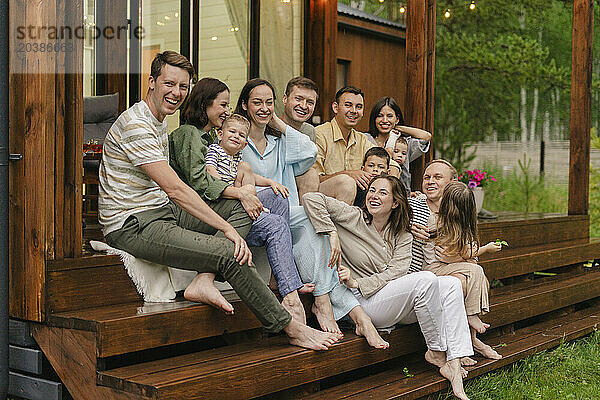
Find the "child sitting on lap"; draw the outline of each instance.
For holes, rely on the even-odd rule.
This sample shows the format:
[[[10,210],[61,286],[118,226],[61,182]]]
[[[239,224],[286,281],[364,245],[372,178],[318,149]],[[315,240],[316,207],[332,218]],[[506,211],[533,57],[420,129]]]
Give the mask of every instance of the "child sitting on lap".
[[[465,306],[471,333],[474,350],[487,358],[496,359],[503,358],[494,349],[484,343],[476,337],[476,333],[484,333],[489,326],[481,321],[479,314],[489,312],[489,300],[488,296],[489,284],[482,268],[477,263],[477,257],[487,252],[497,252],[501,250],[501,245],[491,242],[483,246],[478,246],[477,218],[473,193],[463,182],[453,181],[445,187],[438,214],[432,212],[429,217],[428,226],[430,238],[423,246],[423,251],[425,260],[423,270],[428,270],[439,276],[449,275],[457,277],[461,281],[465,298]],[[472,365],[476,362],[470,358],[462,361],[464,365]]]
[[[372,175],[372,177],[377,176],[384,172],[389,174],[390,161],[390,157],[387,151],[381,147],[371,147],[365,154],[363,161],[362,170]],[[360,188],[357,183],[357,190],[355,199],[353,205],[360,207],[364,206],[367,190]]]
[[[219,143],[210,144],[206,156],[206,171],[214,177],[236,187],[240,187],[249,184],[255,186],[270,186],[275,193],[288,198],[289,191],[286,187],[275,181],[253,173],[251,168],[247,162],[241,162],[241,152],[247,144],[247,138],[250,127],[250,123],[244,116],[237,114],[233,114],[223,122],[222,129],[218,134]]]

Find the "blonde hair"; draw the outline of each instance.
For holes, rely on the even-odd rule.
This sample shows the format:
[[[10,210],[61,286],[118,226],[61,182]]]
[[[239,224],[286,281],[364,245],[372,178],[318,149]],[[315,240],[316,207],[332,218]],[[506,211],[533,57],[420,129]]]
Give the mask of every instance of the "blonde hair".
[[[478,241],[477,222],[477,216],[474,196],[471,190],[463,183],[459,181],[452,181],[445,187],[441,201],[438,215],[437,228],[438,235],[435,244],[446,248],[449,255],[458,255],[466,259],[473,258],[473,246],[477,246]],[[469,257],[463,256],[470,253]]]
[[[247,118],[242,115],[236,113],[232,113],[223,123],[222,128],[224,130],[226,125],[233,122],[238,124],[244,126],[246,130],[250,130],[250,123]]]

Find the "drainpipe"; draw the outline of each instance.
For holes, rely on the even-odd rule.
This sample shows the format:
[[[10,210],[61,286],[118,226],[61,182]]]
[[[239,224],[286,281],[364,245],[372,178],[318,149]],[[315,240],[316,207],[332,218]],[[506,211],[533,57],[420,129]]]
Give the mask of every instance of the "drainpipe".
[[[8,246],[9,241],[8,234],[9,230],[8,221],[8,146],[9,118],[8,114],[9,106],[8,102],[9,96],[9,1],[0,1],[0,131],[0,399],[7,398],[9,376],[8,369],[8,355],[9,351],[8,343],[9,307],[9,280]]]

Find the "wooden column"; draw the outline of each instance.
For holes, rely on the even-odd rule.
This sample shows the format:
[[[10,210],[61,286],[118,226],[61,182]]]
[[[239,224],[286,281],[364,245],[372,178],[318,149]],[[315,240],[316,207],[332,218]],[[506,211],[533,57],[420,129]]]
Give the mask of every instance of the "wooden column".
[[[574,0],[573,9],[572,67],[570,130],[570,155],[568,215],[587,215],[589,208],[589,176],[590,152],[591,102],[592,64],[593,54],[593,0]]]
[[[321,117],[321,122],[327,121],[332,118],[331,104],[334,99],[336,88],[336,76],[337,60],[336,51],[337,29],[337,1],[329,0],[308,0],[308,11],[307,15],[308,21],[306,33],[305,75],[315,81],[320,89],[319,98],[314,114]]]
[[[433,127],[433,108],[435,52],[435,0],[407,0],[407,25],[406,56],[407,74],[405,103],[404,107],[405,113],[405,122],[409,125],[432,131]],[[423,157],[411,163],[412,189],[420,189],[424,165],[427,157]]]

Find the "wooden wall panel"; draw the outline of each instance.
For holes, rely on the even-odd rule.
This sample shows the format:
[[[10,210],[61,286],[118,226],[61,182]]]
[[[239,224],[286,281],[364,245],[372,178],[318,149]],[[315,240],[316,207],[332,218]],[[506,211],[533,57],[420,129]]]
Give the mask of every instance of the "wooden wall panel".
[[[572,80],[570,120],[570,158],[568,211],[570,215],[587,214],[589,207],[589,176],[590,152],[591,102],[592,65],[593,57],[593,0],[574,0],[573,5],[572,67]]]
[[[404,104],[405,98],[405,82],[407,78],[405,59],[406,53],[403,37],[404,32],[398,30],[396,38],[376,36],[366,30],[370,25],[375,29],[377,25],[361,21],[361,25],[365,28],[362,32],[355,27],[351,29],[349,18],[340,16],[340,20],[344,19],[344,24],[340,24],[337,42],[337,59],[349,61],[347,80],[348,84],[362,89],[365,94],[365,103],[364,116],[357,129],[363,132],[368,132],[370,110],[375,102],[383,96],[393,96],[400,105]],[[334,90],[330,98],[322,98],[322,102],[330,109],[336,92]]]
[[[336,91],[336,67],[337,1],[308,0],[307,23],[305,37],[306,44],[305,65],[305,75],[316,82],[320,90],[320,97],[314,112],[314,116],[319,116],[322,123],[332,118],[331,106],[331,100],[334,96]]]

